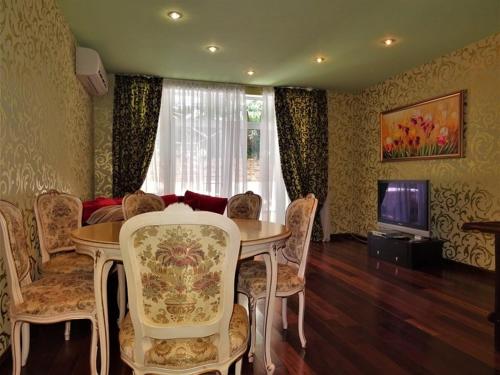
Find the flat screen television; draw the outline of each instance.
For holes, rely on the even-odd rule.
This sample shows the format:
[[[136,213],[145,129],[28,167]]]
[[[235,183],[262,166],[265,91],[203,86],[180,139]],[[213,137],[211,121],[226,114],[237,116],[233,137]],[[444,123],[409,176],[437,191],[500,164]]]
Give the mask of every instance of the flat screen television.
[[[389,229],[425,237],[431,237],[430,226],[430,185],[428,180],[378,180],[378,225],[381,230]]]

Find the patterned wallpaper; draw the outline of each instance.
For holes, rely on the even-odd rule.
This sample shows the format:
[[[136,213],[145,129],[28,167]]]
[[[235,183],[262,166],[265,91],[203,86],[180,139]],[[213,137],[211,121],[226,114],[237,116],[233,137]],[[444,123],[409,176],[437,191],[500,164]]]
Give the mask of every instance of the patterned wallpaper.
[[[354,216],[349,213],[354,201],[353,189],[356,181],[352,172],[354,168],[354,149],[351,143],[353,138],[354,130],[353,124],[357,122],[357,111],[359,99],[357,95],[341,93],[330,91],[328,95],[329,119],[329,194],[331,218],[331,223],[334,233],[347,233],[352,232],[355,225],[355,221]]]
[[[462,223],[472,220],[500,220],[500,33],[487,38],[385,81],[356,94],[329,93],[330,160],[331,212],[332,227],[334,233],[349,232],[364,235],[376,226],[376,183],[378,179],[430,179],[432,187],[431,225],[433,233],[446,240],[443,252],[445,257],[461,262],[491,270],[495,268],[493,242],[492,236],[461,231]],[[453,159],[383,163],[379,162],[379,112],[456,91],[466,89],[465,123],[465,158]]]
[[[1,1],[0,24],[0,198],[12,201],[22,209],[32,246],[32,262],[39,261],[39,251],[32,207],[35,195],[44,190],[54,188],[69,192],[84,198],[92,197],[94,180],[92,118],[92,102],[81,86],[74,73],[75,40],[61,13],[52,0]],[[3,264],[0,264],[0,354],[4,352],[8,344],[8,334],[6,281]]]
[[[112,197],[112,134],[113,112],[114,88],[115,75],[108,75],[109,90],[106,95],[99,97],[93,97],[94,111],[94,157],[95,179],[95,197],[101,196]]]

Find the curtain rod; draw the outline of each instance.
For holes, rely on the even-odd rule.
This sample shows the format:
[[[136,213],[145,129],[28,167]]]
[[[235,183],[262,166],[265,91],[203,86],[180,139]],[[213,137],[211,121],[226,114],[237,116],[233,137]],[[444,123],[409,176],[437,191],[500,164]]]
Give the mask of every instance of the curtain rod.
[[[275,86],[269,85],[246,84],[231,82],[212,81],[196,79],[177,78],[167,77],[163,77],[155,75],[142,74],[136,73],[109,73],[109,74],[125,76],[139,76],[151,78],[158,78],[170,80],[186,81],[191,82],[210,83],[221,84],[234,85],[250,87],[264,88],[267,87],[273,87]]]
[[[246,84],[230,82],[213,81],[201,80],[197,80],[181,78],[162,77],[160,76],[144,74],[130,73],[110,73],[110,74],[126,76],[141,76],[151,78],[158,78],[170,80],[186,81],[191,82],[210,83],[231,85],[248,87],[257,88],[266,88],[270,87],[274,88],[275,87],[293,89],[303,89],[309,91],[315,90],[316,89],[311,87],[289,86],[280,86],[266,85],[250,84]]]

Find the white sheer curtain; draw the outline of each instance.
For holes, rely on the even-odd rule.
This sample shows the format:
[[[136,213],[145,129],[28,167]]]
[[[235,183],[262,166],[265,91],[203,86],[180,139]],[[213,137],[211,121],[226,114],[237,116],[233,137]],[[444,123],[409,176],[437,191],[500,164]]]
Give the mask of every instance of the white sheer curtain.
[[[154,154],[142,190],[161,195],[172,193],[181,195],[188,189],[196,192],[227,197],[246,191],[247,185],[247,145],[245,91],[242,86],[171,80],[165,79],[163,83],[162,100]]]
[[[259,187],[255,193],[261,195],[263,202],[261,214],[262,220],[276,222],[284,224],[286,208],[289,202],[281,170],[275,110],[274,95],[274,88],[263,88],[263,103],[261,119],[260,140],[260,166]]]

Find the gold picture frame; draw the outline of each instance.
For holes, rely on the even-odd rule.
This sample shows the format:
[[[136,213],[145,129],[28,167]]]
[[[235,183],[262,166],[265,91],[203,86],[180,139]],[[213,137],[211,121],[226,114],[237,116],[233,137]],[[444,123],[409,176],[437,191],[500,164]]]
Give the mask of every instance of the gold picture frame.
[[[445,158],[456,158],[463,157],[463,107],[465,90],[456,92],[387,111],[380,113],[380,156],[382,162]]]

